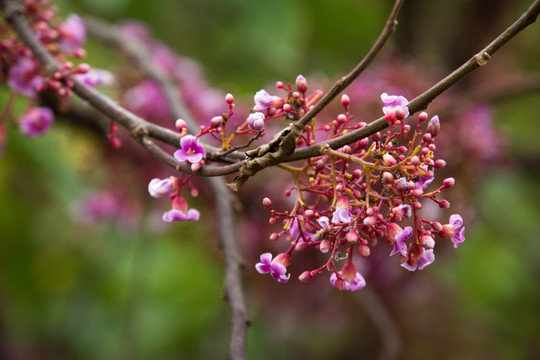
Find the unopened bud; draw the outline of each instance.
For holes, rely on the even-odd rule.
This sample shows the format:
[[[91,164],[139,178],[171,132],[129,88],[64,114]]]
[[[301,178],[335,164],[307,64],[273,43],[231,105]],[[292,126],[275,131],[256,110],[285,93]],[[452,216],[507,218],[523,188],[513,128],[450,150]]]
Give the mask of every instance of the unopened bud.
[[[427,132],[431,134],[434,137],[436,137],[440,131],[440,123],[439,118],[438,116],[434,116],[429,122],[427,128]]]
[[[300,75],[298,75],[298,77],[296,79],[296,87],[299,92],[304,93],[307,91],[308,87],[307,81],[304,76]]]
[[[382,162],[384,166],[392,166],[396,164],[397,162],[397,160],[391,155],[387,153],[382,156]]]
[[[450,207],[450,203],[447,200],[443,199],[444,200],[440,200],[439,205],[440,208],[448,208]]]
[[[322,240],[319,246],[319,250],[323,253],[327,253],[329,251],[330,245],[330,240],[326,239]]]
[[[226,93],[225,99],[226,103],[230,105],[234,103],[234,98],[232,94],[228,93],[227,95]]]
[[[268,197],[264,197],[266,198],[263,198],[262,203],[263,207],[270,209],[272,206],[272,202]]]
[[[176,119],[175,125],[176,129],[181,132],[185,129],[187,129],[187,123],[182,119],[178,119],[177,121]]]
[[[210,122],[210,128],[217,128],[221,126],[223,122],[223,117],[221,116],[216,116],[212,118]]]
[[[356,243],[358,240],[358,236],[355,231],[351,230],[346,235],[346,240],[350,243]]]
[[[420,123],[426,121],[428,117],[428,113],[426,112],[421,112],[418,116],[418,120]]]
[[[439,159],[434,162],[434,167],[438,169],[440,169],[446,166],[446,164],[445,160],[441,159]]]
[[[445,188],[449,188],[453,187],[455,183],[455,179],[453,178],[448,178],[443,181],[443,185]]]
[[[366,245],[361,245],[358,247],[358,251],[362,256],[367,257],[370,255],[370,248]]]
[[[348,107],[350,104],[350,99],[348,95],[344,94],[343,94],[341,98],[341,105],[345,107]]]
[[[298,277],[299,281],[303,282],[307,282],[312,279],[311,272],[309,271],[305,271]]]
[[[348,262],[343,266],[342,271],[342,275],[345,280],[349,282],[350,282],[355,279],[357,270],[356,271],[356,267],[353,262]]]

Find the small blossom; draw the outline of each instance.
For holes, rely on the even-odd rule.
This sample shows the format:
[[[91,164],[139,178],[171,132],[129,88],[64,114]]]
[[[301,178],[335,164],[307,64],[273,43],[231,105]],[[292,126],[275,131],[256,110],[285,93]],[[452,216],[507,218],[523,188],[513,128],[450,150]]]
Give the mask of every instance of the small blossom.
[[[366,286],[366,282],[362,275],[358,271],[352,281],[348,281],[342,278],[342,274],[341,271],[337,273],[340,275],[340,280],[334,271],[330,277],[330,281],[333,286],[338,288],[341,290],[345,290],[356,291],[361,289]],[[340,284],[337,282],[341,281],[345,282]]]
[[[410,271],[415,271],[416,269],[421,270],[430,265],[435,260],[435,256],[432,248],[428,250],[425,250],[420,258],[416,262],[414,261],[408,261],[401,264],[401,266],[405,268]]]
[[[427,128],[427,133],[431,134],[432,138],[433,137],[437,136],[440,131],[440,121],[438,116],[436,114],[429,122]]]
[[[83,82],[87,85],[92,87],[99,86],[111,86],[114,82],[114,75],[110,72],[106,70],[102,69],[98,69],[92,68],[88,72],[74,75],[76,78]]]
[[[195,221],[199,220],[200,216],[200,214],[198,210],[194,209],[190,209],[185,212],[181,210],[175,209],[171,209],[163,214],[162,219],[164,222],[181,221]]]
[[[206,155],[206,153],[203,146],[201,145],[196,137],[191,135],[187,135],[182,137],[180,141],[181,149],[175,151],[174,156],[177,160],[182,161],[188,161],[193,164],[199,163]]]
[[[39,65],[33,59],[23,56],[19,56],[15,61],[8,74],[8,84],[13,91],[31,97],[35,96],[39,87],[43,84],[44,78],[38,73],[39,69]]]
[[[273,278],[277,281],[281,283],[287,283],[290,277],[290,274],[286,274],[287,270],[285,265],[281,262],[276,260],[278,256],[272,261],[272,253],[265,253],[260,256],[260,262],[255,265],[256,270],[261,274],[270,273]]]
[[[273,106],[274,104],[274,97],[267,92],[263,89],[262,89],[256,93],[254,97],[255,106],[253,109],[256,111],[264,111]]]
[[[307,91],[308,87],[307,81],[305,77],[301,75],[298,75],[296,79],[296,87],[299,92],[304,93]]]
[[[80,47],[84,41],[86,37],[86,31],[85,26],[83,21],[80,17],[75,14],[71,14],[62,25],[60,29],[60,38],[59,43],[62,48],[68,50],[74,50]]]
[[[322,228],[323,229],[325,229],[330,225],[329,218],[325,216],[321,216],[317,221]]]
[[[388,93],[384,93],[380,96],[385,106],[382,109],[385,115],[385,120],[393,122],[396,120],[401,120],[409,116],[409,110],[407,106],[408,101],[404,96],[390,95],[386,94]]]
[[[148,186],[148,190],[151,196],[157,198],[163,197],[169,195],[173,190],[174,186],[174,182],[172,177],[171,177],[161,180],[162,179],[155,178],[151,180]]]
[[[425,189],[432,183],[434,179],[433,172],[429,172],[427,164],[423,166],[420,166],[421,170],[421,173],[417,182],[415,182],[416,187],[421,187],[419,188]]]
[[[457,248],[465,241],[465,235],[464,237],[465,228],[463,225],[463,221],[462,217],[458,214],[454,214],[450,216],[449,224],[443,225],[443,228],[440,233],[440,236],[444,238],[451,238],[451,240],[454,244],[454,247]]]
[[[340,198],[339,198],[336,204],[336,210],[333,212],[332,223],[336,224],[345,223],[349,223],[353,221],[353,217],[349,210],[350,210],[349,201],[346,197],[342,197]]]
[[[263,113],[259,112],[251,113],[248,117],[248,126],[254,130],[259,131],[263,129],[264,127],[264,121],[265,117]]]
[[[413,232],[413,231],[412,227],[408,226],[401,232],[399,233],[395,236],[394,248],[390,254],[390,256],[400,253],[402,255],[407,255],[407,248],[406,241],[412,236]]]
[[[29,137],[36,137],[41,135],[45,133],[51,126],[53,122],[54,118],[53,112],[49,108],[41,107],[32,107],[21,117],[20,121],[19,126],[23,134]]]
[[[398,206],[393,208],[392,211],[394,213],[397,215],[399,215],[406,218],[410,218],[412,215],[412,209],[410,205],[404,204],[402,204]]]

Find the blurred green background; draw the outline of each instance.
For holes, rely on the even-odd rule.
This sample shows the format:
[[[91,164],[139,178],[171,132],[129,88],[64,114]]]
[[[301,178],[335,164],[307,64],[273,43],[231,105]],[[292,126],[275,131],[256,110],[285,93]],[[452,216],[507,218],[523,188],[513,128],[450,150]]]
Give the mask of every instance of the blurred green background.
[[[211,209],[202,207],[202,220],[198,223],[173,224],[163,228],[145,217],[133,224],[103,223],[83,224],[74,217],[76,200],[105,183],[103,154],[95,155],[95,140],[83,131],[61,124],[41,139],[26,139],[11,127],[0,165],[0,357],[7,359],[221,359],[227,353],[229,326],[228,308],[223,299],[223,263],[213,231],[204,223],[213,222]],[[323,282],[307,285],[288,297],[288,288],[305,286],[296,284],[276,285],[266,277],[258,277],[250,265],[246,270],[247,301],[253,324],[249,331],[248,354],[251,359],[296,358],[329,359],[388,358],[409,359],[540,359],[540,224],[539,185],[540,144],[537,140],[540,93],[532,92],[494,102],[496,124],[507,140],[505,165],[487,168],[474,187],[464,190],[466,202],[474,208],[467,222],[466,244],[434,263],[428,270],[410,275],[413,296],[403,294],[403,285],[382,288],[372,283],[375,301],[351,300],[364,294],[326,293],[313,314],[302,312],[301,292],[316,294],[316,287],[329,287]],[[133,18],[148,24],[153,34],[179,53],[202,63],[213,86],[249,99],[254,92],[276,80],[293,81],[297,74],[321,74],[333,80],[347,72],[365,54],[381,29],[391,5],[390,1],[315,0],[231,1],[204,0],[66,0],[54,2],[63,16],[72,12],[95,15],[110,21]],[[392,49],[420,64],[421,69],[442,75],[464,61],[528,7],[529,1],[462,0],[453,2],[412,1],[405,4]],[[540,26],[534,24],[493,58],[487,67],[457,85],[456,92],[506,74],[538,74]],[[110,52],[97,42],[88,43],[88,62],[97,67],[108,67]],[[385,334],[369,314],[374,301],[386,309],[394,332]],[[124,183],[125,191],[136,198],[146,197],[146,188]],[[0,108],[6,105],[10,91],[0,88]],[[18,101],[16,111],[23,111],[24,101]],[[143,215],[153,210],[139,209]]]

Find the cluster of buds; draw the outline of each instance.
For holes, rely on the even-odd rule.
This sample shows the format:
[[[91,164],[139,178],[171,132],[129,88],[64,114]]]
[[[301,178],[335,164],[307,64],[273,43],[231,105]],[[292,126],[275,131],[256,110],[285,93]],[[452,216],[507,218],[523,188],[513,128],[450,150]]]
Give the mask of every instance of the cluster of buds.
[[[289,277],[284,270],[292,261],[293,252],[304,252],[311,248],[328,255],[327,261],[319,267],[302,272],[298,280],[305,282],[326,270],[331,271],[330,280],[331,284],[341,290],[360,290],[366,283],[353,261],[357,253],[361,257],[369,257],[372,248],[382,239],[391,246],[390,255],[399,255],[401,266],[410,271],[421,270],[431,264],[435,258],[433,251],[437,238],[450,239],[457,248],[465,239],[462,217],[457,214],[451,215],[448,225],[423,218],[422,209],[426,201],[434,201],[441,209],[451,206],[447,200],[440,198],[440,193],[454,185],[454,178],[446,178],[439,188],[430,189],[436,170],[445,167],[445,160],[435,158],[436,147],[434,141],[440,130],[439,117],[434,115],[428,122],[428,114],[423,112],[418,115],[415,127],[405,123],[409,113],[407,106],[408,101],[404,97],[382,94],[383,110],[388,126],[386,133],[378,133],[336,150],[332,149],[327,145],[321,148],[322,155],[307,160],[304,166],[299,168],[284,166],[293,176],[295,186],[285,191],[285,196],[296,196],[293,207],[288,211],[277,211],[269,198],[263,198],[263,206],[271,212],[270,224],[282,221],[282,229],[270,235],[270,240],[285,239],[289,244],[288,249],[273,259],[270,253],[263,254],[256,268],[261,273],[271,273],[279,282],[286,282]],[[366,123],[354,123],[349,111],[350,98],[343,94],[341,101],[345,111],[330,123],[304,133],[304,140],[309,140],[312,133],[326,132],[328,138],[339,136],[352,128],[362,128]]]
[[[26,8],[26,17],[29,25],[34,31],[36,36],[56,60],[62,64],[61,68],[52,74],[45,74],[40,68],[38,62],[28,49],[5,23],[0,25],[0,51],[3,55],[0,59],[0,67],[7,70],[6,82],[13,92],[29,99],[29,106],[25,114],[20,118],[19,127],[23,134],[30,137],[35,137],[43,134],[50,128],[54,119],[52,112],[46,108],[36,106],[39,93],[48,90],[52,91],[62,98],[71,94],[69,89],[74,85],[71,78],[77,78],[91,86],[112,84],[112,74],[104,70],[92,69],[86,64],[75,65],[66,58],[71,57],[79,59],[87,55],[81,47],[86,38],[86,31],[83,21],[79,16],[72,14],[63,22],[57,17],[55,8],[47,1],[27,0],[25,4]]]

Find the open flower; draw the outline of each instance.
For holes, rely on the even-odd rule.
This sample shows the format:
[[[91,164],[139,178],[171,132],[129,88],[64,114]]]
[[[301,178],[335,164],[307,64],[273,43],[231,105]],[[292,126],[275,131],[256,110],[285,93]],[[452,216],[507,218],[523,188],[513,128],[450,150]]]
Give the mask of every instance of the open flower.
[[[335,272],[330,276],[330,281],[333,286],[341,290],[345,290],[356,291],[361,289],[366,286],[366,282],[362,275],[358,271],[353,280],[349,281],[345,280],[342,276],[342,271],[338,271],[339,279]]]
[[[71,14],[62,25],[60,29],[60,38],[59,43],[62,48],[68,50],[74,50],[80,47],[84,41],[86,37],[86,31],[85,26],[83,21],[80,17],[75,14]]]
[[[413,231],[412,227],[408,226],[395,236],[394,247],[394,248],[390,254],[390,256],[394,255],[398,253],[405,256],[407,255],[407,246],[406,241],[412,236],[413,232]]]
[[[185,199],[180,196],[176,196],[172,202],[172,209],[164,213],[161,219],[166,222],[179,221],[196,221],[200,219],[200,214],[198,210],[194,209],[188,209],[187,203]]]
[[[281,283],[287,283],[290,277],[290,274],[286,274],[287,270],[286,267],[290,262],[290,258],[285,254],[280,254],[273,259],[271,253],[265,253],[260,256],[260,262],[255,265],[256,270],[261,274],[265,274],[270,273],[273,278],[277,281]]]
[[[385,115],[386,120],[392,123],[396,120],[401,120],[409,116],[409,110],[407,106],[408,101],[405,97],[396,95],[388,95],[387,93],[383,93],[381,96],[384,106],[382,109]]]
[[[427,250],[424,250],[422,256],[415,262],[411,261],[411,262],[408,261],[401,264],[401,266],[405,268],[410,271],[415,271],[416,269],[421,270],[430,265],[435,260],[435,256],[432,248]]]
[[[29,137],[36,137],[41,135],[45,133],[51,126],[53,122],[54,118],[53,112],[49,108],[43,107],[32,107],[21,117],[20,121],[19,126],[23,134]]]
[[[182,161],[188,161],[193,164],[199,163],[206,155],[206,153],[203,146],[201,145],[196,137],[192,135],[187,135],[182,137],[180,141],[181,149],[175,151],[174,156],[177,160]]]
[[[450,238],[453,243],[455,248],[458,248],[465,240],[464,231],[465,233],[465,228],[463,225],[463,221],[462,217],[458,214],[451,215],[449,220],[449,224],[445,224],[439,234],[443,238]]]
[[[337,224],[345,223],[349,223],[353,221],[353,217],[350,212],[350,208],[349,201],[346,197],[340,197],[337,201],[336,206],[336,210],[333,212],[332,223]]]
[[[9,72],[7,83],[13,91],[29,97],[35,97],[39,87],[43,84],[44,80],[43,76],[39,75],[39,66],[37,62],[30,58],[23,56],[18,56]]]
[[[255,106],[253,109],[256,111],[264,111],[273,106],[274,104],[274,97],[267,92],[263,89],[262,89],[256,93],[254,97]]]

